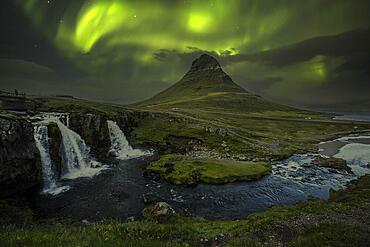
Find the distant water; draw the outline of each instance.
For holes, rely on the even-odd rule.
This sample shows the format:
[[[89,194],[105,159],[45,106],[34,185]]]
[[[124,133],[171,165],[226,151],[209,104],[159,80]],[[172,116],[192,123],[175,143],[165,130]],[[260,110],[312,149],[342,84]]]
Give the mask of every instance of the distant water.
[[[338,116],[337,116],[333,119],[340,120],[348,120],[359,121],[363,121],[370,122],[370,112],[340,112],[342,113],[335,113],[340,115]]]

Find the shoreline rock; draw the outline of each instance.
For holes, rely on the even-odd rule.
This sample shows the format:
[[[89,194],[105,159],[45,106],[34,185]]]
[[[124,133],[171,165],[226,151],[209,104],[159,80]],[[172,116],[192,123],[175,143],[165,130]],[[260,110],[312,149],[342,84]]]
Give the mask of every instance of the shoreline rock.
[[[347,164],[346,160],[345,160],[338,158],[330,157],[330,158],[319,156],[318,156],[311,162],[312,164],[320,167],[324,167],[337,170],[343,170],[351,174],[353,173],[352,170]]]

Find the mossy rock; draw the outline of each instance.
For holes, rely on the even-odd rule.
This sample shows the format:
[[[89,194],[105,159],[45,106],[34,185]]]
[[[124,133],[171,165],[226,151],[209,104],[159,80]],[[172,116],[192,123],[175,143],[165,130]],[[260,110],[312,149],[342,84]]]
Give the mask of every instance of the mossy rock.
[[[163,178],[176,185],[184,184],[193,185],[200,182],[214,184],[222,184],[231,182],[256,180],[271,172],[271,165],[263,162],[244,162],[228,160],[221,160],[205,158],[195,158],[187,156],[169,154],[171,155],[164,155],[157,161],[152,162],[147,168],[148,173],[153,173],[158,174]]]

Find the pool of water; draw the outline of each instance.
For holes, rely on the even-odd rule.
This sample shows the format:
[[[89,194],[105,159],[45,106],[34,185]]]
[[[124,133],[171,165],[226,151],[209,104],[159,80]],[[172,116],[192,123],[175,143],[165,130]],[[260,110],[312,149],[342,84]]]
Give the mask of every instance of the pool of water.
[[[144,177],[142,172],[152,157],[145,157],[122,161],[114,160],[109,164],[110,168],[93,178],[82,178],[62,181],[64,186],[71,186],[70,190],[55,196],[49,195],[40,195],[34,202],[35,207],[42,217],[70,217],[76,219],[99,220],[107,218],[124,219],[130,215],[140,219],[142,210],[145,206],[141,195],[149,193],[158,197],[172,205],[178,213],[186,215],[195,215],[213,219],[237,219],[245,217],[252,213],[262,211],[273,205],[288,205],[306,199],[310,196],[324,198],[328,198],[330,188],[337,189],[342,188],[351,180],[370,172],[367,165],[370,161],[370,136],[361,136],[359,137],[347,137],[320,144],[320,154],[305,154],[295,155],[283,161],[274,163],[272,173],[257,181],[233,183],[222,185],[216,185],[200,184],[193,187],[172,185],[165,182],[156,182]],[[354,174],[315,166],[310,163],[318,155],[334,156],[346,159]]]

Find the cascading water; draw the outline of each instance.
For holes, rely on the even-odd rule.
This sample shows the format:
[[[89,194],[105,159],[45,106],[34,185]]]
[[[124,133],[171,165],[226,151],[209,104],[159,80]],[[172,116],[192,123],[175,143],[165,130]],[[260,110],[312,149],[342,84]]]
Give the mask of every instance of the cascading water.
[[[99,173],[102,169],[106,168],[93,159],[90,154],[90,149],[83,140],[80,135],[68,128],[69,122],[69,118],[68,114],[56,113],[45,113],[41,115],[42,120],[34,124],[34,136],[37,148],[39,149],[42,163],[43,179],[44,184],[43,193],[56,194],[68,190],[69,186],[59,186],[59,182],[55,173],[50,155],[48,129],[48,124],[53,123],[57,124],[61,134],[62,138],[62,179],[74,179],[80,177],[91,177]]]
[[[109,120],[107,121],[110,135],[111,143],[111,148],[110,153],[112,154],[119,159],[123,160],[133,158],[149,155],[151,153],[148,151],[144,151],[139,149],[135,149],[130,146],[124,134],[117,124],[116,122]]]
[[[39,150],[42,164],[43,186],[43,193],[46,193],[55,195],[61,192],[64,192],[70,188],[67,186],[58,186],[57,179],[52,167],[52,162],[50,157],[49,148],[49,142],[48,129],[47,124],[43,122],[40,122],[34,125],[34,137],[36,146]]]
[[[38,124],[34,126],[34,137],[37,148],[39,149],[41,160],[43,167],[42,171],[43,173],[43,180],[44,182],[43,191],[47,191],[47,190],[56,186],[56,180],[55,175],[52,169],[52,165],[50,156],[49,151],[49,145],[48,130],[47,125],[39,124]]]
[[[62,136],[63,146],[63,153],[62,157],[63,167],[63,178],[72,179],[79,177],[91,177],[95,175],[100,172],[103,168],[100,163],[96,161],[91,157],[90,153],[90,149],[85,143],[81,136],[76,133],[70,129],[65,125],[56,117],[53,121],[57,124]]]

